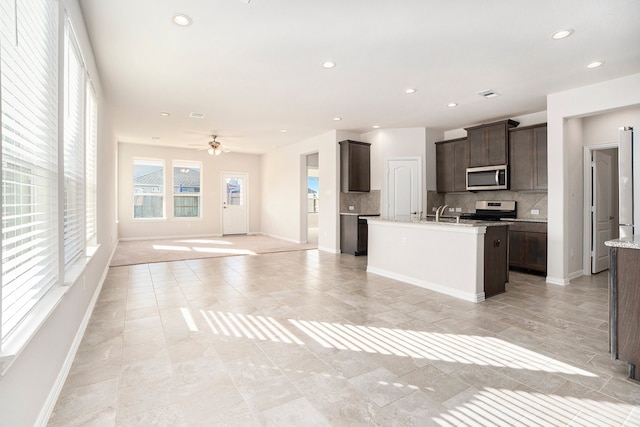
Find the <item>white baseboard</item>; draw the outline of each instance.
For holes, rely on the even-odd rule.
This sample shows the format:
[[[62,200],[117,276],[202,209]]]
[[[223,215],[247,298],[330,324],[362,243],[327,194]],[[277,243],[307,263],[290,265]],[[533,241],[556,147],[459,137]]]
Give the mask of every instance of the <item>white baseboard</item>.
[[[87,327],[97,300],[100,294],[109,269],[111,261],[115,253],[117,242],[114,247],[100,279],[99,283],[87,309],[63,364],[57,378],[41,411],[35,425],[45,427],[48,423],[49,418],[50,418],[71,368],[77,352]]]
[[[570,284],[570,280],[568,279],[557,278],[549,276],[547,276],[546,279],[546,283],[556,285],[565,286],[569,284]]]
[[[180,239],[203,238],[207,238],[214,237],[218,238],[222,237],[222,234],[204,234],[200,235],[187,235],[165,236],[156,236],[134,237],[130,237],[120,238],[119,241],[135,241],[156,240],[161,240]]]
[[[342,252],[338,249],[332,248],[329,247],[320,246],[319,245],[317,249],[321,251],[326,252],[333,254],[339,254]]]
[[[584,275],[582,271],[583,270],[579,270],[569,274],[568,279],[570,281],[579,277],[581,277]]]
[[[367,272],[407,283],[450,296],[455,297],[467,301],[477,303],[481,302],[485,300],[485,293],[483,292],[478,294],[465,292],[453,289],[440,285],[411,277],[402,275],[373,267],[367,267]]]

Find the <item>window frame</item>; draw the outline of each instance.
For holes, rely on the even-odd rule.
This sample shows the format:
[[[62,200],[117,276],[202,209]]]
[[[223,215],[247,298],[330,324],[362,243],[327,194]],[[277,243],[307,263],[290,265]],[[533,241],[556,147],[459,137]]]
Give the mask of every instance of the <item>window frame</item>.
[[[165,159],[139,158],[134,158],[132,162],[132,183],[131,187],[132,193],[132,210],[131,214],[134,221],[159,221],[167,219],[166,212],[166,172],[167,174]],[[136,185],[135,168],[137,163],[144,166],[153,166],[162,165],[162,175],[161,191],[155,192],[146,192],[136,193],[135,189]],[[145,197],[160,197],[162,202],[162,215],[158,217],[136,217],[136,197],[140,196]]]
[[[202,210],[202,175],[203,177],[202,163],[198,161],[176,160],[172,160],[172,167],[171,171],[172,177],[172,199],[173,205],[172,214],[172,218],[176,220],[195,220],[202,219],[203,215]],[[197,168],[199,172],[198,183],[198,192],[176,192],[176,168],[184,168],[186,169]],[[188,197],[197,197],[197,205],[198,213],[194,216],[176,216],[176,210],[177,205],[176,202],[177,198],[185,198]]]

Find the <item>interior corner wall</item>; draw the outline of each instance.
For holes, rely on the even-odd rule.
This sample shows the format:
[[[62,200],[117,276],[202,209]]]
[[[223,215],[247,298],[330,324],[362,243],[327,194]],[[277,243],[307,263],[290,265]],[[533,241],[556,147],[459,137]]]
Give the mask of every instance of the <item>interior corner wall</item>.
[[[306,160],[306,155],[315,152],[319,154],[319,182],[318,249],[339,254],[339,147],[338,142],[340,135],[335,131],[331,131],[293,144],[284,146],[261,156],[261,164],[262,178],[261,182],[262,198],[261,218],[262,232],[271,236],[295,242],[302,242],[304,238],[302,234],[302,206],[306,206],[301,199],[304,192],[302,186],[304,180],[300,177],[303,170],[306,174],[306,165],[300,164]]]
[[[573,249],[575,262],[579,262],[582,242],[582,231],[575,233],[571,222],[581,218],[583,206],[574,202],[572,193],[583,186],[583,175],[574,173],[573,159],[569,157],[575,155],[574,144],[571,139],[576,133],[570,129],[573,125],[568,119],[595,115],[640,105],[640,73],[624,77],[549,95],[547,101],[549,190],[548,191],[548,258],[547,283],[567,284],[577,272],[576,267],[570,257]],[[583,156],[581,148],[579,156]]]
[[[62,386],[92,309],[118,239],[116,222],[115,183],[115,167],[117,146],[111,122],[111,113],[101,86],[90,43],[77,0],[66,0],[58,4],[69,13],[86,66],[96,91],[98,107],[97,188],[97,241],[99,247],[76,281],[70,285],[58,304],[5,373],[0,379],[0,426],[30,426],[46,424]],[[61,32],[64,26],[60,25]]]
[[[211,156],[207,152],[190,149],[125,143],[120,142],[119,147],[118,170],[118,187],[119,233],[121,239],[144,239],[198,236],[213,236],[222,234],[222,221],[221,217],[223,196],[222,191],[221,172],[247,173],[249,177],[248,189],[249,201],[249,233],[257,233],[261,231],[261,160],[259,155],[232,153],[224,153],[219,156]],[[165,172],[165,207],[167,219],[137,220],[133,219],[133,159],[156,159],[164,162]],[[201,199],[201,217],[190,219],[183,218],[175,219],[171,218],[172,206],[172,161],[193,161],[200,162],[202,166]]]
[[[432,151],[433,158],[427,157],[427,128],[390,128],[386,129],[379,129],[362,135],[362,140],[371,143],[371,190],[381,190],[381,201],[380,205],[383,217],[386,213],[386,204],[382,202],[386,197],[384,186],[386,160],[393,158],[406,157],[420,157],[422,161],[422,175],[421,179],[422,201],[422,211],[426,213],[426,188],[427,176],[435,182],[435,178],[430,169],[435,169],[435,146]]]

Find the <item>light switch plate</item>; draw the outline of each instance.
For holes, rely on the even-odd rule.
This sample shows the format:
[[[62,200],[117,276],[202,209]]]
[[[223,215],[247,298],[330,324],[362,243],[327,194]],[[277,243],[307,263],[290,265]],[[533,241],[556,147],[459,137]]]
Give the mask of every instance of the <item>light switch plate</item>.
[[[531,212],[532,215],[539,215],[539,210],[537,209],[532,209]]]
[[[449,212],[455,212],[455,208],[449,208]]]
[[[350,210],[348,211],[352,211],[356,208],[352,205],[349,205],[348,209]]]
[[[456,210],[456,212],[462,212],[462,208],[458,207],[454,210]]]

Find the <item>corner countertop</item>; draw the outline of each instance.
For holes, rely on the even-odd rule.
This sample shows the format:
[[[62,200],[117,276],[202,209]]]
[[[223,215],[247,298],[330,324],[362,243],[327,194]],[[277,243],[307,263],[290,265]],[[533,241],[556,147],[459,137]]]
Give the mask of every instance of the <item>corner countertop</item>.
[[[636,235],[631,237],[625,237],[617,239],[606,241],[605,244],[606,246],[613,247],[631,249],[640,249],[640,236]]]
[[[523,222],[542,223],[548,223],[547,219],[534,219],[514,218],[503,218],[500,220],[510,222]]]
[[[368,213],[350,212],[340,212],[340,215],[359,216],[380,216],[380,214],[378,213]]]

